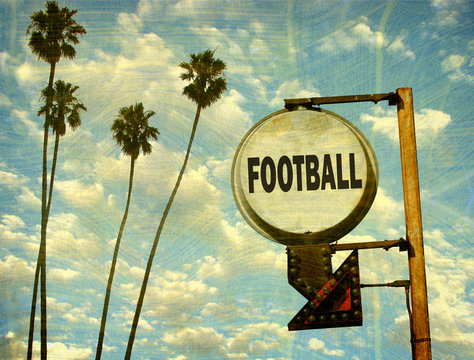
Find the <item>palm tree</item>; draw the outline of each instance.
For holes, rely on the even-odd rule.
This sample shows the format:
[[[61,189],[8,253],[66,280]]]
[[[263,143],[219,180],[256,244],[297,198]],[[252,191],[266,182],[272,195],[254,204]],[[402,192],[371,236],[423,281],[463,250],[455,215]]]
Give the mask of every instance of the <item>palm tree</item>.
[[[192,81],[189,85],[185,86],[182,93],[197,104],[197,108],[192,130],[183,164],[171,195],[166,206],[156,233],[147,264],[132,325],[125,356],[126,360],[130,359],[137,327],[150,274],[153,261],[162,230],[185,170],[200,116],[201,109],[208,107],[219,99],[227,87],[226,81],[224,77],[225,63],[219,59],[214,59],[214,51],[207,50],[197,55],[191,54],[191,62],[183,62],[178,65],[187,71],[180,76],[182,80]]]
[[[34,55],[50,64],[50,72],[47,91],[43,145],[42,187],[41,228],[41,237],[34,284],[30,320],[27,359],[31,359],[32,353],[37,292],[39,275],[41,270],[41,359],[47,359],[47,329],[46,306],[46,234],[49,211],[47,207],[47,154],[49,111],[52,101],[51,97],[54,80],[55,68],[58,61],[63,57],[71,59],[75,57],[76,51],[72,45],[79,42],[77,35],[84,35],[87,31],[72,18],[78,10],[70,10],[65,7],[61,9],[55,1],[48,1],[46,5],[46,12],[40,11],[31,14],[31,23],[27,29],[26,34],[31,35],[28,43]]]
[[[131,106],[121,108],[118,117],[115,119],[111,128],[115,141],[121,146],[122,152],[131,157],[128,194],[125,210],[119,230],[115,246],[105,297],[96,355],[97,360],[101,358],[109,301],[121,239],[127,218],[130,203],[132,188],[135,162],[138,157],[141,150],[144,155],[151,153],[152,147],[148,140],[151,138],[157,139],[159,134],[158,129],[148,125],[148,119],[156,114],[152,111],[145,111],[142,102]]]
[[[48,200],[46,210],[49,215],[51,204],[59,145],[60,137],[66,135],[66,121],[73,131],[81,125],[80,110],[87,111],[87,108],[76,98],[74,94],[80,87],[74,86],[61,80],[57,80],[51,93],[48,87],[42,90],[42,99],[46,102],[51,99],[50,109],[46,103],[38,112],[38,116],[46,114],[49,109],[49,119],[46,125],[52,128],[55,138],[55,142],[51,170],[49,190]]]

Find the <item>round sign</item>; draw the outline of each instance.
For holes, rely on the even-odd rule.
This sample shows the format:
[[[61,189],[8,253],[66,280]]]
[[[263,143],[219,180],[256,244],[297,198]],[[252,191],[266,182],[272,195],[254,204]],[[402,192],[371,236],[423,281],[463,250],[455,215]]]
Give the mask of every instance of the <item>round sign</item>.
[[[233,159],[232,174],[232,188],[235,201],[243,217],[256,231],[269,239],[285,245],[304,245],[328,243],[338,240],[355,228],[367,213],[376,195],[378,179],[378,167],[374,152],[367,140],[355,126],[338,115],[322,109],[292,111],[282,110],[269,115],[252,127],[242,140]]]

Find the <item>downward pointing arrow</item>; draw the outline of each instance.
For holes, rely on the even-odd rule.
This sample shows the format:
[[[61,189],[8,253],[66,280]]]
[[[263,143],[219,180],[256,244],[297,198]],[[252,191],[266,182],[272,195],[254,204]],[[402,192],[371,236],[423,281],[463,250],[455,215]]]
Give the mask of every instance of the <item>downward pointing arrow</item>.
[[[311,329],[356,326],[362,326],[362,314],[359,273],[358,258],[358,251],[354,250],[351,254],[341,265],[335,273],[331,275],[327,281],[310,297],[307,303],[290,322],[288,325],[290,331]],[[303,268],[303,262],[298,265]],[[291,284],[294,280],[289,280]]]

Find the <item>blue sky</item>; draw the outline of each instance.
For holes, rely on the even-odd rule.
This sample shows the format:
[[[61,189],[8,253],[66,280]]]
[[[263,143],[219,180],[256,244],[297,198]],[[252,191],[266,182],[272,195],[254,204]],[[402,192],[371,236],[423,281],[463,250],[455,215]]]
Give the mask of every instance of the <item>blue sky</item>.
[[[82,117],[83,125],[62,138],[48,233],[48,337],[50,358],[85,359],[94,357],[107,278],[116,236],[125,205],[129,162],[113,141],[109,126],[121,107],[139,102],[156,113],[151,122],[161,133],[151,155],[138,157],[132,201],[120,251],[105,338],[104,359],[122,358],[148,254],[160,218],[182,163],[196,106],[183,96],[178,63],[189,60],[189,54],[211,49],[226,63],[228,90],[218,102],[203,111],[188,167],[160,241],[133,352],[135,359],[386,359],[410,359],[408,319],[403,289],[382,288],[362,290],[364,321],[363,327],[287,332],[287,324],[306,302],[287,282],[285,247],[259,236],[241,217],[234,202],[230,184],[231,161],[242,137],[258,120],[283,107],[283,98],[391,92],[402,86],[413,88],[432,339],[433,359],[470,359],[474,357],[472,218],[473,134],[473,3],[468,0],[393,1],[151,1],[60,1],[60,5],[79,10],[74,19],[88,30],[78,46],[75,60],[60,60],[55,77],[79,86],[77,94],[88,110]],[[40,91],[46,85],[50,67],[31,54],[25,34],[32,12],[45,8],[43,1],[0,0],[0,350],[9,359],[25,358],[31,295],[39,241],[41,178],[42,119],[37,116]],[[396,109],[385,104],[364,103],[325,106],[355,124],[366,135],[377,156],[380,173],[378,195],[366,218],[342,242],[371,241],[404,237],[404,219]],[[408,277],[406,252],[369,250],[360,253],[361,281],[365,283],[387,282]],[[347,254],[338,253],[333,260],[336,267]]]

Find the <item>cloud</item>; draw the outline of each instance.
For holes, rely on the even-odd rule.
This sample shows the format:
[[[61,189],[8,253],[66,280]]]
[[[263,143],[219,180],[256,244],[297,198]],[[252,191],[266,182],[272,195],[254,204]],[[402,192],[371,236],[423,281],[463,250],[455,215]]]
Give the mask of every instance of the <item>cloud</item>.
[[[40,125],[41,120],[35,121],[31,120],[31,115],[27,111],[23,111],[15,109],[10,113],[14,126],[15,132],[20,135],[25,136],[31,137],[35,141],[42,144],[44,135],[44,132]]]
[[[451,122],[451,116],[439,110],[426,108],[416,112],[415,110],[415,125],[417,140],[422,144],[429,140],[432,141],[435,136]],[[398,121],[397,114],[395,109],[385,109],[378,105],[372,108],[370,113],[365,113],[360,116],[361,121],[368,123],[372,123],[372,128],[374,132],[379,132],[386,136],[397,144],[399,139],[398,126]]]
[[[157,319],[161,321],[165,321],[170,324],[180,324],[198,320],[196,316],[206,303],[218,293],[218,289],[208,285],[201,281],[189,279],[186,273],[170,271],[168,270],[163,273],[159,272],[151,278],[147,290],[147,295],[145,301],[148,310],[144,316],[142,316],[143,320]],[[122,291],[124,291],[134,302],[138,296],[139,290],[137,283],[129,283],[120,285]]]
[[[70,213],[63,213],[65,214],[50,215],[48,229],[48,256],[51,256],[67,260],[77,264],[76,262],[83,263],[79,265],[86,267],[91,266],[88,262],[93,262],[97,259],[89,255],[93,254],[99,257],[99,243],[96,235],[89,232],[88,227],[83,224],[85,220],[87,224],[87,219],[80,219],[77,215]]]
[[[41,204],[41,200],[25,185],[27,182],[27,178],[21,175],[18,175],[14,173],[0,170],[0,184],[6,187],[14,193],[16,194],[16,199],[19,204],[27,206],[29,208],[34,208],[38,209]]]
[[[26,179],[13,173],[0,170],[0,185],[15,186],[19,184],[23,183],[27,180]]]
[[[299,98],[316,97],[321,95],[318,90],[311,87],[303,90],[303,86],[298,79],[292,79],[294,80],[289,80],[281,84],[275,92],[275,96],[273,98],[270,102],[270,106],[279,106],[283,107],[284,103],[283,100],[286,98]]]
[[[100,203],[104,201],[104,189],[102,185],[97,183],[89,185],[86,185],[77,180],[67,180],[63,181],[55,181],[55,188],[62,197],[71,205],[75,207],[91,207]]]
[[[80,276],[80,272],[70,269],[65,269],[53,268],[48,270],[48,276],[54,280],[63,281],[68,281],[76,278]]]
[[[322,43],[318,48],[319,51],[332,53],[338,51],[351,51],[362,45],[370,47],[382,47],[386,41],[382,32],[376,31],[374,32],[365,21],[367,19],[363,19],[364,21],[360,22],[347,30],[339,30],[332,34],[322,39]]]
[[[14,230],[15,229],[22,228],[26,225],[25,224],[21,218],[15,215],[3,215],[2,217],[2,221],[4,225],[10,229]]]
[[[205,279],[211,277],[217,277],[224,276],[225,272],[224,268],[220,262],[211,256],[205,256],[203,260],[198,260],[197,263],[198,269],[197,274],[200,278]]]
[[[61,316],[69,322],[74,323],[87,324],[97,326],[100,324],[99,319],[89,316],[89,312],[90,314],[93,306],[89,303],[85,303],[84,306],[71,308]]]
[[[48,342],[47,346],[48,352],[48,357],[53,358],[58,358],[72,360],[89,359],[92,355],[92,349],[88,347],[83,348],[72,344],[67,345],[60,342]],[[37,341],[33,341],[33,359],[40,359],[40,343]]]
[[[4,94],[0,92],[0,106],[3,107],[3,106],[7,107],[12,106],[12,103],[9,97]]]
[[[124,13],[123,12],[118,14],[117,20],[118,24],[123,28],[126,33],[138,33],[141,29],[143,24],[141,19],[138,15],[134,14]]]
[[[439,229],[424,229],[424,248],[426,267],[431,335],[432,339],[448,349],[452,343],[457,349],[465,349],[463,355],[474,354],[471,347],[474,343],[474,337],[471,330],[474,326],[474,309],[472,305],[469,284],[471,280],[469,276],[474,270],[474,261],[464,252],[450,244],[445,238],[445,234]],[[395,323],[400,327],[408,327],[408,318],[405,314],[395,319]]]
[[[1,278],[5,279],[9,278],[14,279],[21,282],[32,277],[34,271],[33,267],[29,266],[26,261],[13,255],[5,255],[3,262],[0,258],[0,274],[2,274]],[[14,290],[10,287],[3,287],[5,291],[9,289]],[[9,297],[5,294],[4,294],[7,299]]]
[[[316,338],[311,338],[308,343],[308,345],[311,350],[320,351],[324,354],[326,355],[339,357],[343,357],[346,353],[344,351],[339,349],[335,350],[330,350],[328,349],[323,341]]]
[[[431,0],[431,6],[436,12],[435,21],[434,19],[433,24],[439,27],[448,26],[453,26],[459,24],[460,11],[463,11],[464,0]]]
[[[399,221],[404,215],[404,207],[402,202],[396,200],[388,194],[386,190],[379,186],[377,192],[374,202],[367,216],[367,219],[376,223],[379,231],[385,232],[390,229],[390,227],[399,222]]]
[[[413,51],[409,50],[403,41],[405,37],[399,36],[397,36],[395,40],[387,47],[388,51],[396,54],[400,54],[404,57],[408,58],[414,61],[416,57]]]
[[[353,26],[346,29],[339,30],[322,39],[321,44],[317,48],[318,51],[328,53],[334,53],[342,51],[349,52],[361,47],[366,47],[370,49],[376,49],[386,48],[388,52],[397,55],[413,60],[416,58],[414,52],[408,48],[406,44],[403,42],[404,38],[403,36],[397,36],[392,42],[387,38],[385,34],[379,31],[374,31],[367,23],[367,18],[363,17],[362,21]]]
[[[226,347],[229,353],[246,354],[262,354],[269,350],[284,349],[286,345],[292,338],[292,334],[288,332],[287,328],[275,323],[263,322],[261,323],[252,323],[240,328],[234,329],[226,341]]]
[[[3,70],[4,70],[6,62],[10,57],[10,55],[5,51],[0,51],[0,69]]]
[[[195,328],[185,328],[172,333],[166,333],[163,337],[163,341],[168,344],[180,349],[184,352],[203,355],[208,354],[217,354],[222,352],[221,349],[224,344],[225,339],[223,335],[211,328],[199,327]]]
[[[36,83],[44,82],[47,77],[48,70],[46,65],[33,65],[34,63],[29,62],[25,62],[17,67],[14,72],[18,82],[21,84],[31,83],[35,82]]]
[[[19,203],[25,205],[29,208],[40,208],[41,204],[41,201],[32,191],[25,187],[24,186],[21,190],[21,194],[17,196],[17,199]]]
[[[251,114],[243,110],[242,107],[246,100],[238,91],[232,89],[209,109],[202,113],[202,118],[199,131],[206,140],[206,146],[214,152],[215,156],[226,155],[233,152],[246,132],[252,125],[252,118]]]
[[[442,61],[441,65],[443,72],[448,73],[448,78],[452,81],[466,81],[471,83],[474,82],[474,76],[473,76],[466,72],[468,71],[467,67],[472,67],[472,63],[473,63],[472,59],[468,66],[464,66],[468,63],[468,57],[456,54],[451,54]]]
[[[20,246],[24,247],[28,250],[31,246],[35,247],[38,243],[37,239],[35,235],[29,235],[21,231],[19,231],[25,227],[23,220],[17,216],[13,215],[8,215],[6,214],[2,216],[2,223],[0,223],[0,240],[4,248],[14,248]]]

